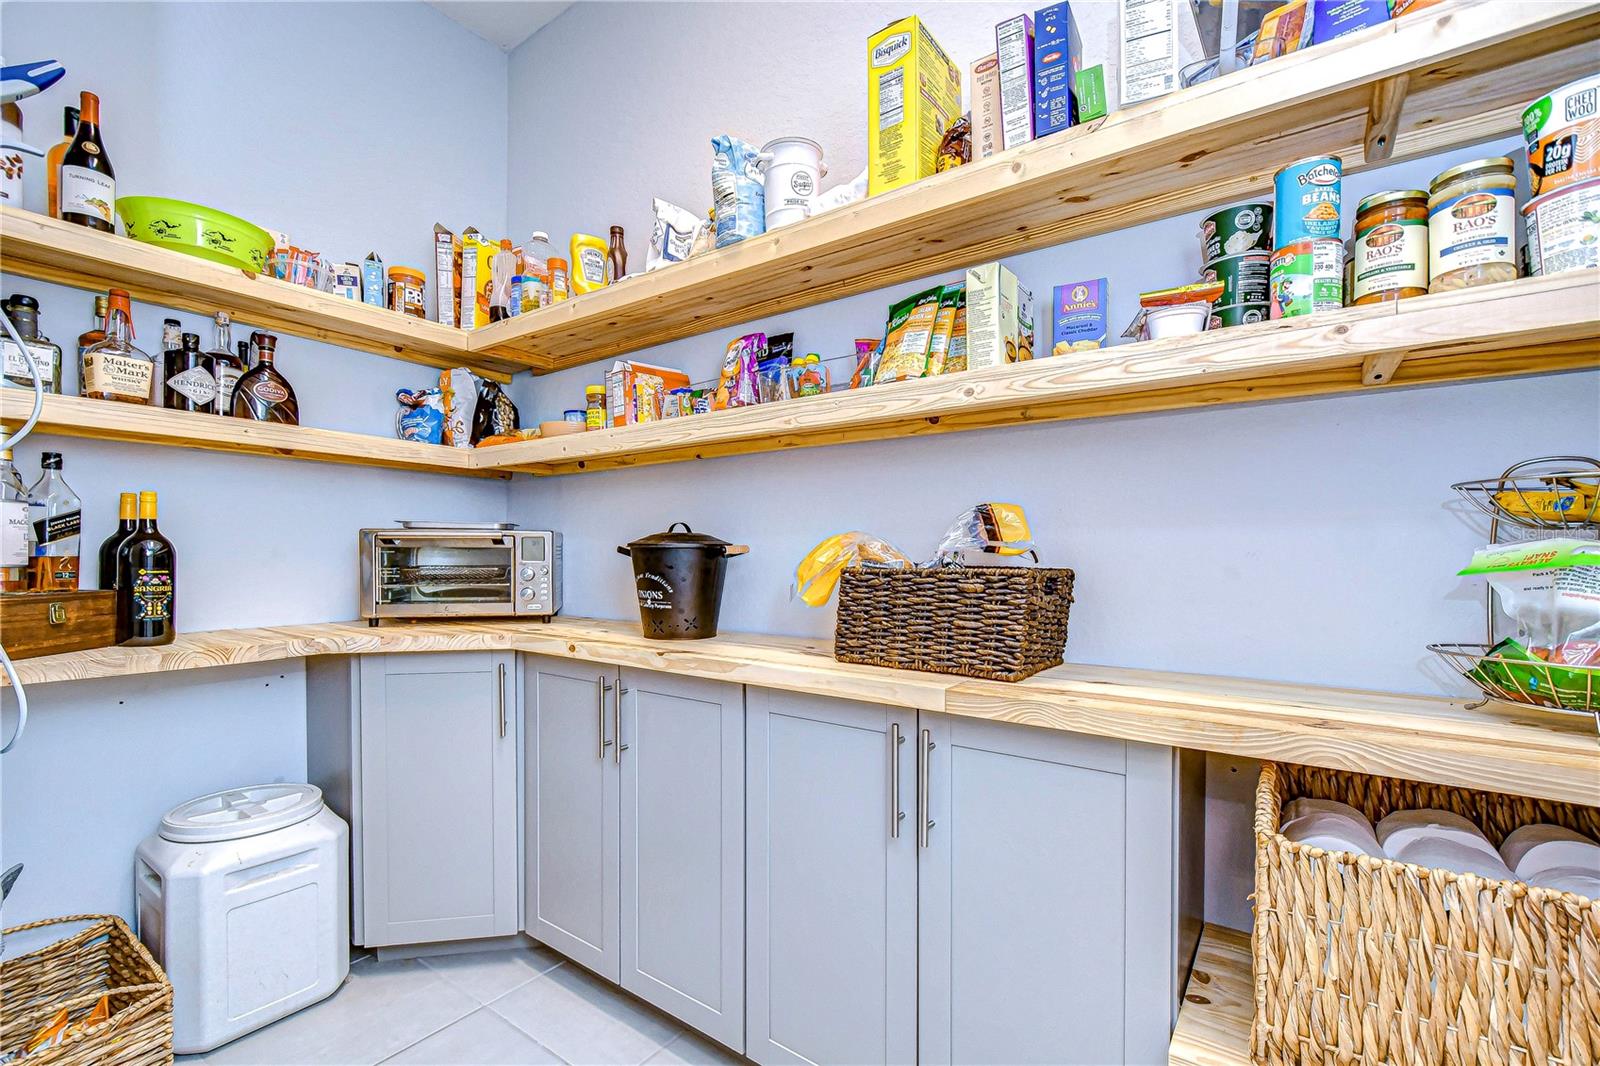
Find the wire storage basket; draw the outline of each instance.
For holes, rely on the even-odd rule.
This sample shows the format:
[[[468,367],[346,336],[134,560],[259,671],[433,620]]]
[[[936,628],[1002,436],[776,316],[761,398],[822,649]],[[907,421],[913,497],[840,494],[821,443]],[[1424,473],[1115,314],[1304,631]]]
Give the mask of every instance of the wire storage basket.
[[[4,930],[7,938],[33,929],[87,922],[87,926],[35,951],[0,962],[0,1059],[18,1051],[65,1007],[72,1021],[89,1012],[102,996],[108,997],[110,1014],[106,1019],[74,1031],[58,1044],[33,1051],[20,1060],[30,1066],[156,1066],[172,1061],[172,988],[164,972],[120,917],[109,915],[76,915],[43,920]]]
[[[1262,764],[1255,800],[1255,920],[1252,942],[1255,1002],[1251,1061],[1276,1066],[1465,1066],[1473,1063],[1536,1066],[1592,1066],[1600,1061],[1600,902],[1566,891],[1402,863],[1392,859],[1324,850],[1283,836],[1279,825],[1285,801],[1303,796],[1348,802],[1374,822],[1400,809],[1440,808],[1468,818],[1497,846],[1512,829],[1545,821],[1600,838],[1600,808],[1334,770],[1268,762]]]

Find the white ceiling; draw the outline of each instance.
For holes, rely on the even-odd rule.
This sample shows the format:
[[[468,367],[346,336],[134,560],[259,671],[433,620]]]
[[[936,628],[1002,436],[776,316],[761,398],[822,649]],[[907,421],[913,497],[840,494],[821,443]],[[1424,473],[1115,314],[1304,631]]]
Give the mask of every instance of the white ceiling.
[[[430,5],[463,27],[507,52],[511,51],[569,7],[572,3],[553,0],[426,0]]]

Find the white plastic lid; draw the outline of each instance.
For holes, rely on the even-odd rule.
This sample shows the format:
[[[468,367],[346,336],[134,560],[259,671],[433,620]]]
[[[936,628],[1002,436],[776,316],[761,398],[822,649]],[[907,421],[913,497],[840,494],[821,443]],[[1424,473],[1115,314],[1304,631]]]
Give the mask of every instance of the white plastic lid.
[[[162,819],[159,836],[170,841],[184,843],[227,841],[262,834],[296,824],[317,814],[324,806],[321,789],[308,784],[286,783],[258,785],[220,791],[185,802],[170,810]]]

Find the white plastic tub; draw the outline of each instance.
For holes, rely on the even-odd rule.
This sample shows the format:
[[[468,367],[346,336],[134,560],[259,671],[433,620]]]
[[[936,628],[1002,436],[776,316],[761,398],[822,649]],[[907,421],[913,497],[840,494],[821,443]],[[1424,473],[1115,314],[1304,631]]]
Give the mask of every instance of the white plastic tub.
[[[164,816],[159,834],[147,838],[136,851],[135,874],[140,938],[165,968],[174,988],[174,1052],[181,1054],[204,1052],[333,994],[349,973],[348,826],[324,805],[320,789],[304,784],[279,784],[227,790],[184,803]]]

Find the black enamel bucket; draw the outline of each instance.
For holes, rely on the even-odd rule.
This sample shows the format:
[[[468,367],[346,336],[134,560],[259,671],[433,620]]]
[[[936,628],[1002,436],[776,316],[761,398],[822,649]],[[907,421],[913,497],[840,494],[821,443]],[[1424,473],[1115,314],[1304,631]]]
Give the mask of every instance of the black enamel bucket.
[[[748,546],[735,545],[705,534],[694,533],[686,523],[673,523],[667,531],[640,538],[616,549],[632,560],[644,636],[664,640],[698,639],[716,636],[727,558],[748,552]]]

